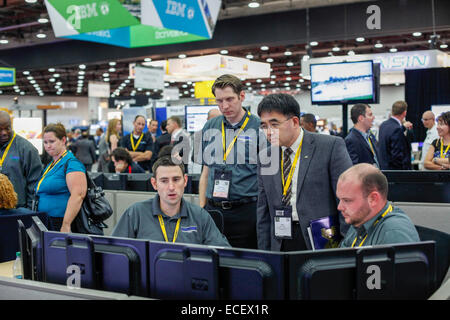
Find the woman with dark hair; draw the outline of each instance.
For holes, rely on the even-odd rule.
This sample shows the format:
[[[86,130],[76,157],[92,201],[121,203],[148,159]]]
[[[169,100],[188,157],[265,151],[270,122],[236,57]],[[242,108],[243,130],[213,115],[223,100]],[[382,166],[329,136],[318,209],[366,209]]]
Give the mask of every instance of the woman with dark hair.
[[[425,169],[432,170],[450,170],[450,164],[449,160],[450,156],[450,111],[443,113],[437,118],[437,128],[438,134],[440,138],[434,140],[429,148],[425,159],[424,164]]]
[[[54,231],[67,232],[77,232],[75,224],[72,224],[80,210],[84,198],[87,190],[87,184],[84,165],[69,151],[66,148],[67,139],[65,127],[59,123],[57,124],[50,124],[44,128],[43,137],[44,149],[52,158],[52,162],[46,166],[41,177],[36,185],[36,193],[38,200],[38,211],[46,212],[49,216],[50,220],[50,229]]]
[[[131,156],[129,152],[125,148],[119,147],[112,152],[111,156],[114,170],[113,172],[118,173],[145,173],[144,169],[137,163],[133,161]]]

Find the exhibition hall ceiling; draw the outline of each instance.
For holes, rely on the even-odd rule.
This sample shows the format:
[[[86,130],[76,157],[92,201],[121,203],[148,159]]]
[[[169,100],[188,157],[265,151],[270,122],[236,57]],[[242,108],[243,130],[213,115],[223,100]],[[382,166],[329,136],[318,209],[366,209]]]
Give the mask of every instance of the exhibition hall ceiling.
[[[140,63],[147,59],[152,61],[177,58],[182,54],[188,57],[220,53],[237,57],[242,57],[257,61],[271,63],[271,78],[245,80],[246,87],[258,92],[266,90],[279,89],[291,91],[308,89],[309,80],[302,78],[301,61],[308,53],[314,57],[321,57],[354,54],[362,54],[425,50],[433,48],[448,52],[448,44],[450,37],[450,28],[443,28],[436,30],[417,30],[417,34],[399,32],[399,34],[358,39],[354,38],[338,39],[309,44],[311,51],[307,52],[307,43],[292,43],[283,45],[267,43],[266,45],[213,48],[167,54],[160,54],[110,61],[99,60],[96,64],[54,66],[50,68],[16,71],[16,87],[0,87],[1,95],[37,95],[41,91],[43,95],[80,96],[87,96],[88,81],[110,82],[111,93],[121,86],[120,96],[128,96],[134,94],[146,94],[156,98],[162,93],[145,89],[140,92],[134,88],[132,81],[128,81],[130,63]],[[72,40],[55,38],[44,2],[40,0],[2,0],[0,4],[0,66],[6,66],[1,59],[1,51],[15,48],[26,48],[34,45],[51,44]],[[363,2],[368,0],[294,0],[258,1],[260,5],[257,9],[248,7],[250,0],[223,0],[219,20],[315,7]],[[175,86],[179,88],[181,98],[189,98],[193,96],[193,83],[174,82],[165,84],[171,87]],[[435,32],[440,38],[434,43],[429,42]]]

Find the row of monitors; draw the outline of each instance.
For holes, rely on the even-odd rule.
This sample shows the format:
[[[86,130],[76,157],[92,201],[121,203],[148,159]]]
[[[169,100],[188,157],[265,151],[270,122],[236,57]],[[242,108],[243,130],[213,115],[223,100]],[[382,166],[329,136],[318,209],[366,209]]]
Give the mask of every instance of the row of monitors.
[[[396,202],[414,202],[437,203],[450,203],[450,192],[447,191],[450,189],[450,171],[415,171],[385,170],[383,172],[387,178],[389,183],[389,187],[388,200]],[[152,174],[129,174],[97,173],[89,173],[97,185],[106,190],[150,191],[155,192],[150,181]],[[188,183],[185,189],[185,193],[192,194],[198,194],[199,186],[199,175],[188,175]]]
[[[109,173],[93,172],[89,172],[90,177],[92,178],[96,185],[101,187],[105,190],[116,190],[139,191],[143,191],[156,192],[151,183],[151,178],[154,174],[144,173],[125,174]],[[188,182],[185,188],[185,193],[194,194],[198,194],[199,175],[189,174],[188,177]]]
[[[427,299],[436,289],[435,241],[374,247],[304,251],[285,253],[256,250],[181,244],[123,238],[49,232],[37,217],[33,217],[33,225],[27,230],[19,223],[19,232],[23,262],[24,278],[53,283],[67,285],[71,272],[68,266],[78,266],[81,287],[160,299],[283,300],[310,299]]]

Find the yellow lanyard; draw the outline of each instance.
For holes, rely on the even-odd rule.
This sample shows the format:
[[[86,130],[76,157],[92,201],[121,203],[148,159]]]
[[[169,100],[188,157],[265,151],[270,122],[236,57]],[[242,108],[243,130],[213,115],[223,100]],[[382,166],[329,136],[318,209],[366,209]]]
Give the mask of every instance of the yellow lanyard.
[[[447,147],[444,153],[443,150],[444,142],[442,138],[440,139],[441,141],[440,154],[440,158],[445,158],[446,155],[450,147],[450,143]]]
[[[14,140],[16,136],[16,134],[15,131],[13,137],[7,146],[3,154],[3,155],[0,160],[0,167],[2,167],[3,163],[6,158],[6,156],[8,153],[13,141],[14,141]]]
[[[370,135],[369,135],[367,140],[368,140],[370,148],[373,154],[374,156],[375,154],[375,153],[370,137]]]
[[[38,183],[36,190],[36,194],[37,194],[41,184],[47,174],[52,168],[56,166],[56,165],[60,160],[66,156],[67,152],[66,150],[61,157],[55,162],[52,162],[44,172],[39,182]]]
[[[137,149],[144,135],[143,132],[140,136],[140,139],[139,137],[136,147],[134,144],[133,133],[130,134],[130,139],[133,152]]]
[[[303,136],[295,155],[294,161],[289,172],[286,183],[285,180],[283,166],[284,168],[284,158],[283,153],[282,151],[281,158],[281,172],[283,188],[283,195],[286,196],[287,190],[288,190],[291,183],[295,168],[301,153],[302,144],[303,140]]]
[[[389,206],[386,210],[381,216],[381,217],[374,222],[373,226],[374,226],[386,215],[393,210],[393,209],[392,205],[389,205]],[[366,239],[368,235],[368,232],[362,241],[359,245],[358,247],[361,247]],[[355,237],[355,239],[352,244],[351,247],[353,248],[356,242],[358,237]]]
[[[247,124],[251,115],[249,111],[247,112],[248,116],[244,122],[238,133],[228,147],[226,151],[225,152],[226,146],[226,141],[225,134],[224,123],[222,120],[222,135],[223,145],[224,157],[223,159],[225,163],[226,159],[231,151],[232,148],[241,132],[243,131]]]
[[[167,235],[165,228],[164,222],[162,216],[163,215],[158,215],[158,217],[161,229],[163,233],[165,241],[169,243]],[[176,228],[174,234],[173,241],[171,242],[175,243],[176,239],[177,238],[180,225],[181,217],[180,217],[177,222]]]

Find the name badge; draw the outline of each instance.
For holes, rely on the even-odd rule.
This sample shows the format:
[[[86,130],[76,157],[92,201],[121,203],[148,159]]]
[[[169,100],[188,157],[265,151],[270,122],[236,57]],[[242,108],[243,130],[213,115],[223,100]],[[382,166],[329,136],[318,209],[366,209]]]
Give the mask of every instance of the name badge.
[[[292,208],[290,207],[278,207],[280,208],[275,208],[274,226],[275,232],[275,237],[279,239],[292,239]]]
[[[229,190],[231,183],[231,172],[229,171],[222,171],[220,172],[215,172],[214,176],[214,180],[213,197],[216,198],[224,199],[228,199],[229,195]]]

